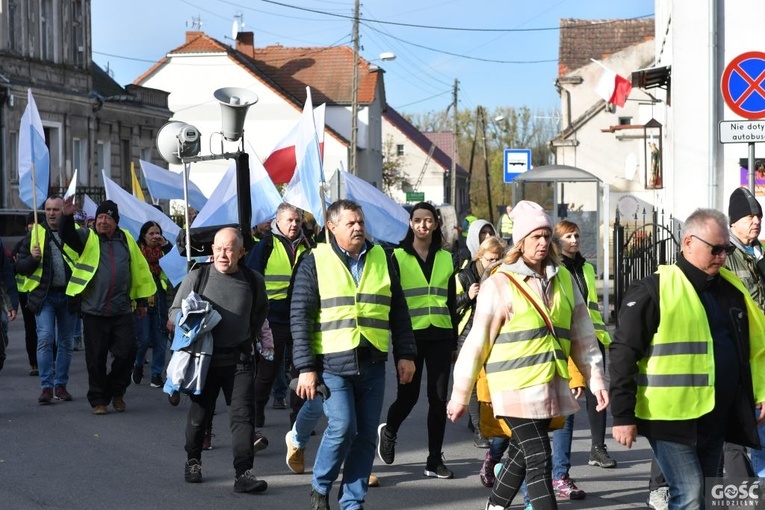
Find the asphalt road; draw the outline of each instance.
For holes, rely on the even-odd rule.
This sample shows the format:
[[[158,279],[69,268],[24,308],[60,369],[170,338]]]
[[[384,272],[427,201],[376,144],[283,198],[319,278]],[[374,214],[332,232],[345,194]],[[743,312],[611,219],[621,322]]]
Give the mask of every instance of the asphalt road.
[[[267,408],[265,434],[270,440],[269,448],[257,454],[254,468],[258,477],[268,480],[269,489],[261,495],[234,494],[228,418],[222,397],[214,423],[213,450],[202,453],[204,484],[187,484],[183,481],[184,453],[184,425],[188,402],[185,398],[178,407],[171,407],[161,390],[149,387],[147,378],[140,386],[132,385],[125,396],[127,412],[93,416],[86,398],[87,380],[83,351],[74,353],[68,388],[75,401],[38,405],[39,377],[29,377],[21,317],[11,325],[8,358],[0,376],[0,509],[183,509],[243,508],[275,509],[309,508],[310,474],[294,475],[286,468],[284,436],[289,426],[288,411]],[[454,480],[426,479],[422,474],[427,453],[426,406],[423,390],[420,401],[400,430],[395,465],[387,466],[376,459],[374,470],[382,485],[369,491],[365,508],[460,509],[482,510],[490,491],[480,484],[477,474],[486,451],[474,447],[465,421],[447,425],[444,453],[447,466],[455,472]],[[582,411],[576,418],[571,475],[588,496],[583,501],[559,501],[562,509],[623,509],[644,506],[651,454],[646,440],[641,438],[631,452],[607,439],[610,454],[619,462],[618,468],[609,470],[588,466],[589,438],[586,416]],[[389,362],[384,412],[395,396],[393,364]],[[316,436],[308,446],[306,460],[310,470],[320,437]],[[336,486],[330,496],[331,508],[336,509]],[[519,497],[512,508],[521,508]]]

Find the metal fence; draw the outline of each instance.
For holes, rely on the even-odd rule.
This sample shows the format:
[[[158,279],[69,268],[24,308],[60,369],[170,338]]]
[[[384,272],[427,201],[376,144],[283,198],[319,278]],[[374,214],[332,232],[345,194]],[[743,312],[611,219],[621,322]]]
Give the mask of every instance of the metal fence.
[[[655,272],[659,264],[671,264],[676,261],[680,246],[680,225],[670,214],[666,219],[664,211],[650,210],[643,209],[642,213],[637,213],[623,224],[617,210],[614,226],[613,238],[614,266],[614,307],[613,318],[618,326],[618,311],[631,282],[641,279]]]

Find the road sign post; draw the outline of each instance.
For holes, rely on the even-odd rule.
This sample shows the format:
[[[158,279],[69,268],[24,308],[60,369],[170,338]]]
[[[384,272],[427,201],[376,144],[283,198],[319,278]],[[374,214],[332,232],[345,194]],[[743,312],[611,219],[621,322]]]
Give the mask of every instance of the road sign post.
[[[765,118],[765,53],[757,51],[753,51],[739,54],[726,66],[721,79],[721,92],[726,105],[736,114],[752,121]],[[765,123],[753,122],[730,122],[722,121],[719,125],[719,135],[720,143],[748,143],[749,165],[748,171],[749,189],[755,195],[754,142],[765,140]]]
[[[519,175],[531,169],[531,149],[504,149],[504,183],[511,183]]]

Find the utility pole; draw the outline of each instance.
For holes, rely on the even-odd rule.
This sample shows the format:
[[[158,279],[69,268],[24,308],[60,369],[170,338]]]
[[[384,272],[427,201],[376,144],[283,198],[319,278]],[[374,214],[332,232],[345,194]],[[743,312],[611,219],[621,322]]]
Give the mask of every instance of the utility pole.
[[[491,191],[489,164],[487,157],[485,111],[483,107],[479,106],[481,121],[481,128],[483,151],[483,156],[485,164],[485,173],[487,192],[487,197],[489,213],[489,217],[491,224],[494,224]]]
[[[349,170],[352,175],[357,175],[357,147],[358,115],[359,66],[359,22],[360,0],[355,0],[354,4],[353,27],[352,35],[353,43],[353,62],[352,85],[351,108],[351,133],[349,163]]]
[[[451,106],[453,115],[453,136],[451,161],[450,178],[450,204],[454,207],[457,214],[461,212],[458,208],[457,201],[457,179],[456,162],[458,147],[458,114],[457,110],[458,106],[458,86],[459,82],[455,78],[453,92],[453,102]]]

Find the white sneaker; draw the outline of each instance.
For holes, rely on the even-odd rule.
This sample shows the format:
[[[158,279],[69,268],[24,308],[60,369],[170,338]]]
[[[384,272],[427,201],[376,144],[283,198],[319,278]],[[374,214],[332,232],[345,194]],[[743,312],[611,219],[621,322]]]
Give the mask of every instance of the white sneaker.
[[[649,497],[646,503],[651,508],[655,510],[668,510],[669,492],[668,487],[660,487],[649,492]]]

